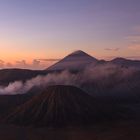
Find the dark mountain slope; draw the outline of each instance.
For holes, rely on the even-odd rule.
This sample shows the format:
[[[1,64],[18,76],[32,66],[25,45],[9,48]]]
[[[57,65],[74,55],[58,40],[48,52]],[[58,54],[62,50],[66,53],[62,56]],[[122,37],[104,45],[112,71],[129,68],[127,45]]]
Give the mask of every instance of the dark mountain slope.
[[[19,69],[3,69],[1,70],[0,71],[0,85],[6,85],[10,83],[11,82],[18,81],[22,80],[20,81],[25,81],[32,78],[37,76],[38,75],[45,75],[52,72],[53,71],[39,70],[35,70]]]
[[[34,87],[32,88],[25,94],[9,95],[0,95],[0,121],[2,117],[6,117],[10,112],[14,112],[12,111],[14,110],[18,107],[22,105],[27,102],[27,101],[31,99],[35,96],[41,93],[42,93],[43,89],[42,87]]]
[[[51,127],[59,127],[67,125],[88,124],[94,122],[98,119],[97,115],[99,110],[98,106],[95,102],[93,98],[81,90],[75,87],[71,86],[65,86],[59,85],[57,86],[53,86],[49,87],[41,94],[35,97],[20,107],[6,119],[8,122],[23,125],[35,125]]]

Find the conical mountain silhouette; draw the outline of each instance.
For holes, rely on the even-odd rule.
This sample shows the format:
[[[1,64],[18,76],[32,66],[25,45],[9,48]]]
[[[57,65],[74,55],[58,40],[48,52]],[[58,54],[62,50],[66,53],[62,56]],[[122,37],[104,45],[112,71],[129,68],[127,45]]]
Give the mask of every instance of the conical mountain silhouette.
[[[89,65],[93,63],[97,63],[95,62],[99,61],[95,58],[80,50],[76,51],[70,54],[55,64],[47,69],[48,70],[79,70],[83,69]]]
[[[7,122],[16,124],[21,125],[33,125],[37,126],[56,127],[78,125],[88,124],[92,124],[93,120],[96,121],[96,115],[98,110],[98,106],[95,103],[94,98],[89,95],[80,89],[73,86],[69,86],[58,85],[54,86],[51,86],[46,89],[42,94],[38,95],[20,107],[15,110],[12,114],[8,116],[6,120]]]

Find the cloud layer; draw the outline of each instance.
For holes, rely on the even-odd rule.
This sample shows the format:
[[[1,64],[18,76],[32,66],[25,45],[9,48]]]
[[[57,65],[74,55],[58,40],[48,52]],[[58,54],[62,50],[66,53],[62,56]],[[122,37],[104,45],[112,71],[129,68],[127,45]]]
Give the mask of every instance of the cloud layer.
[[[27,60],[19,60],[14,63],[15,64],[7,62],[6,62],[2,60],[0,60],[0,67],[1,69],[8,68],[16,68],[31,69],[45,69],[56,62],[60,60],[61,59],[34,59],[30,64],[25,61]]]
[[[103,91],[108,89],[109,90],[114,88],[115,91],[119,84],[123,84],[125,83],[124,81],[128,82],[127,78],[128,79],[133,76],[133,74],[137,71],[133,68],[124,68],[119,66],[108,64],[105,65],[101,65],[94,67],[96,66],[91,66],[87,68],[82,72],[75,74],[73,74],[67,71],[63,71],[63,72],[58,74],[54,73],[55,74],[49,74],[45,76],[38,76],[29,80],[24,83],[21,81],[16,81],[12,83],[8,83],[10,84],[6,87],[0,87],[0,94],[13,94],[22,94],[26,93],[34,87],[38,87],[45,88],[50,85],[72,85],[77,86],[84,89],[91,93],[98,93],[102,90]],[[120,90],[124,90],[128,88],[127,84],[126,87],[122,86],[124,87]]]

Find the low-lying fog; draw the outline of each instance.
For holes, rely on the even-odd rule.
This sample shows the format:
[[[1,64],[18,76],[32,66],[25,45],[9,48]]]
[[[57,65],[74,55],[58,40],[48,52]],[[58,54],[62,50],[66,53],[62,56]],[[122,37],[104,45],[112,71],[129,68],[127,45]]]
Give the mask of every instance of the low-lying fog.
[[[16,81],[12,83],[9,83],[9,85],[5,87],[0,86],[0,94],[3,95],[7,95],[22,94],[26,93],[34,87],[45,87],[51,85],[56,85],[60,84],[67,85],[72,85],[77,86],[83,89],[89,93],[92,94],[99,94],[107,92],[110,93],[130,92],[137,88],[140,82],[140,81],[137,74],[138,70],[132,67],[127,68],[116,65],[109,64],[105,64],[103,65],[91,66],[86,68],[82,71],[76,74],[71,73],[68,71],[64,71],[60,73],[48,74],[45,76],[40,76],[40,75],[24,82],[20,81]]]

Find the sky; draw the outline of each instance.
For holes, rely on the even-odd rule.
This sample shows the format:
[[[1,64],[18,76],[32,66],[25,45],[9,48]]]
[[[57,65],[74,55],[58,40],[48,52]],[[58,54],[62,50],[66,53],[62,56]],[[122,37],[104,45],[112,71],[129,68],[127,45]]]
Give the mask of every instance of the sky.
[[[68,54],[76,50],[82,50],[99,59],[104,59],[108,60],[112,59],[116,57],[122,57],[134,59],[140,59],[140,1],[138,0],[0,0],[0,68],[11,68],[15,67],[22,68],[41,69],[45,68],[54,63]]]

